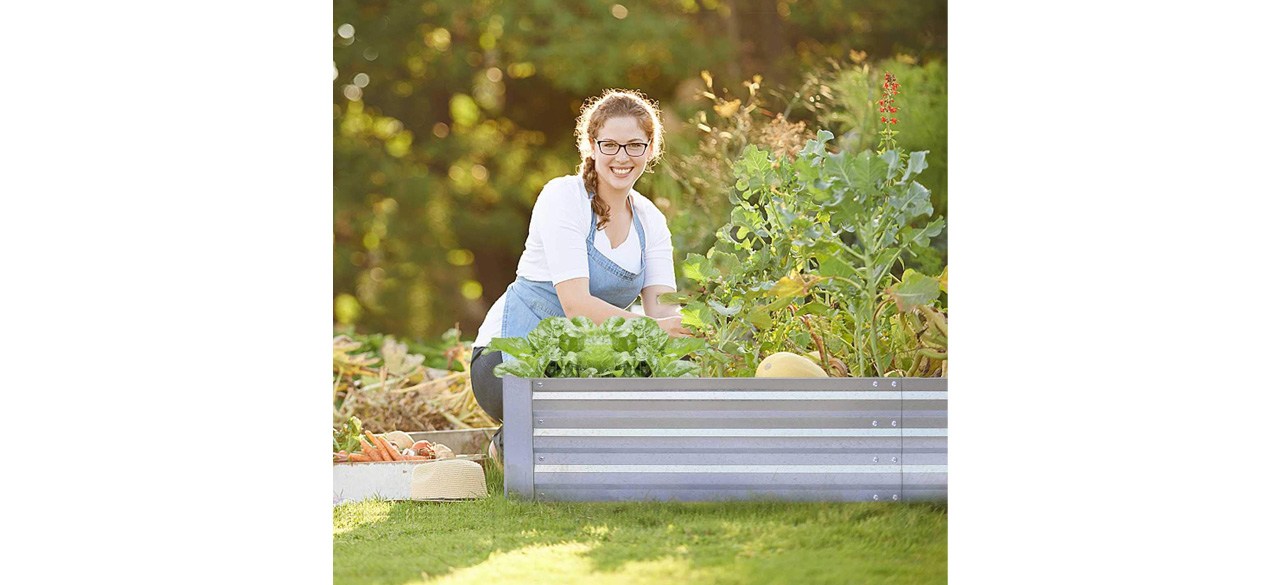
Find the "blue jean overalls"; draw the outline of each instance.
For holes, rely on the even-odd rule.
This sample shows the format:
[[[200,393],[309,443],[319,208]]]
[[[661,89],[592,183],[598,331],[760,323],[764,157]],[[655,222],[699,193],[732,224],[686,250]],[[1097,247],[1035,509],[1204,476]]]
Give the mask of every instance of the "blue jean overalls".
[[[646,240],[646,234],[633,205],[631,205],[634,226],[638,235],[641,249],[641,261],[638,273],[632,273],[622,268],[601,253],[595,246],[597,216],[593,209],[586,241],[589,271],[589,290],[591,295],[625,310],[639,296],[644,284]],[[500,337],[525,337],[543,318],[555,316],[565,317],[564,311],[551,281],[532,281],[519,276],[507,289]],[[506,362],[514,359],[504,351],[501,358]],[[632,198],[628,195],[628,204],[632,204]]]

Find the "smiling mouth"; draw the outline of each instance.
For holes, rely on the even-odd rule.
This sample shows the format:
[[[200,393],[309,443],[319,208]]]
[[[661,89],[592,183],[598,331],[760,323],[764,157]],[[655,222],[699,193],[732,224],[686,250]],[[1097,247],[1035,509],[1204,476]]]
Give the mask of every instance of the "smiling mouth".
[[[633,167],[622,169],[615,167],[610,167],[610,170],[614,176],[619,177],[627,177],[634,168]]]

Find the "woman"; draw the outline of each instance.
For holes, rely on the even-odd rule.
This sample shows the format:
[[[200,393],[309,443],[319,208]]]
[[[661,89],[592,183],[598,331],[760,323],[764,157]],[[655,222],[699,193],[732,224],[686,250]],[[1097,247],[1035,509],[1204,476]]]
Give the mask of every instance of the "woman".
[[[612,89],[583,105],[575,130],[581,161],[577,174],[554,178],[545,185],[535,203],[524,250],[518,265],[516,279],[489,310],[472,349],[471,382],[478,403],[493,419],[502,420],[502,382],[492,374],[497,365],[512,358],[505,353],[481,351],[495,337],[525,337],[543,318],[585,316],[598,324],[613,316],[640,317],[627,309],[640,296],[646,316],[651,317],[672,336],[689,336],[681,324],[679,306],[658,303],[658,295],[675,290],[673,251],[665,217],[651,201],[632,189],[637,179],[660,157],[664,135],[657,107],[638,92]],[[500,431],[494,442],[501,449]]]

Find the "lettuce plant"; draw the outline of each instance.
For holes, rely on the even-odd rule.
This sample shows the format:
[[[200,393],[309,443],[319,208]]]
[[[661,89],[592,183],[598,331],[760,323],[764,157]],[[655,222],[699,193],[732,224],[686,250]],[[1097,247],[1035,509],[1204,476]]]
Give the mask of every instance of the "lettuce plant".
[[[516,359],[498,366],[493,373],[497,376],[512,375],[526,378],[567,377],[676,377],[695,376],[699,367],[684,357],[706,348],[706,341],[695,338],[671,338],[652,318],[644,317],[628,319],[613,316],[597,327],[588,317],[579,316],[572,319],[552,317],[543,320],[524,338],[494,338],[485,351],[504,351]]]

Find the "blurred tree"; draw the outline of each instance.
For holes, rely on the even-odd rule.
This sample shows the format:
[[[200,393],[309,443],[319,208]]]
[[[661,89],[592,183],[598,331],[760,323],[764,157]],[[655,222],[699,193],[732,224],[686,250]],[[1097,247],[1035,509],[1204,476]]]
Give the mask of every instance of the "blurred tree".
[[[458,322],[465,337],[473,337],[486,310],[513,278],[534,197],[548,179],[574,171],[573,123],[583,100],[609,87],[635,88],[662,102],[674,143],[693,130],[680,122],[696,109],[688,90],[699,83],[699,71],[724,72],[727,80],[766,71],[772,84],[795,83],[809,69],[858,47],[886,57],[904,50],[928,60],[945,57],[945,3],[933,0],[901,6],[888,0],[796,2],[792,0],[611,0],[443,1],[336,1],[334,7],[334,324],[419,339],[434,338]],[[669,206],[657,189],[655,175],[647,175],[636,188]]]

